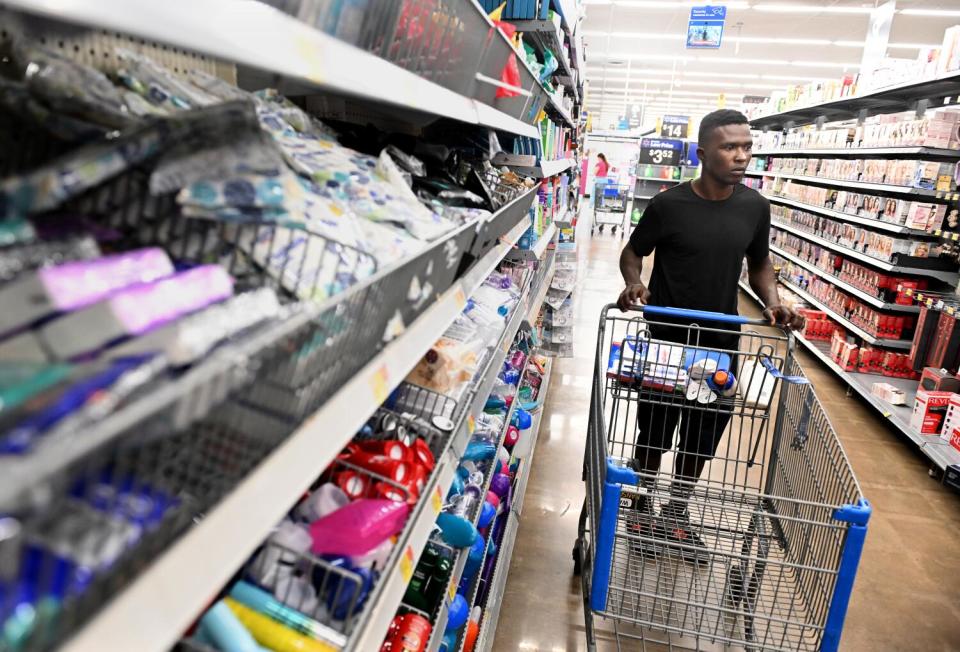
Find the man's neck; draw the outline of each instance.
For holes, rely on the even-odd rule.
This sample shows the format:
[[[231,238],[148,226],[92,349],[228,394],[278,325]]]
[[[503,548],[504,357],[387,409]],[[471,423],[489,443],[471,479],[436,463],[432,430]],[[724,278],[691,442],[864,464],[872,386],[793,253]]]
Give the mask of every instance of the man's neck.
[[[707,174],[702,174],[691,182],[691,186],[695,193],[704,199],[716,201],[727,199],[733,194],[735,186],[721,183],[711,177]]]

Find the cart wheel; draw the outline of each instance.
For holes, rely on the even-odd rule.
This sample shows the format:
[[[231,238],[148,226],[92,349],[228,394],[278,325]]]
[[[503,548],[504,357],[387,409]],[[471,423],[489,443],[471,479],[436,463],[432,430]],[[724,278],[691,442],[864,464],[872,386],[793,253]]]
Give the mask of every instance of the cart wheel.
[[[601,225],[597,228],[599,229],[599,233],[602,234],[603,232],[604,227],[605,226]]]
[[[617,226],[613,226],[612,229],[612,234],[615,235],[617,234]]]

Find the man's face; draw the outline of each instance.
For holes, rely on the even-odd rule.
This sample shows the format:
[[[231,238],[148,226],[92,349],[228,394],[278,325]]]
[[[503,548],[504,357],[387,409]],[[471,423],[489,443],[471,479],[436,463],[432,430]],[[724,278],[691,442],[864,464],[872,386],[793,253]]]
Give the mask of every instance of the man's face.
[[[698,143],[698,154],[703,165],[704,172],[708,174],[721,183],[729,185],[735,185],[741,182],[752,155],[752,139],[748,125],[744,124],[719,126],[713,130],[705,143]]]

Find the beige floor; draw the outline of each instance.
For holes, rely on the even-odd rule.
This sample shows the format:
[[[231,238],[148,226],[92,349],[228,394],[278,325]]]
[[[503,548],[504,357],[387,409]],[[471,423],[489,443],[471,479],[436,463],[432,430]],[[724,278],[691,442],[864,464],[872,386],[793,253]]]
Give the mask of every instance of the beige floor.
[[[905,651],[943,652],[960,650],[960,497],[928,477],[928,466],[910,442],[899,437],[869,406],[845,393],[845,386],[817,361],[801,353],[801,361],[837,431],[874,512],[840,647],[844,652]],[[581,279],[576,294],[575,357],[556,362],[505,593],[494,651],[556,652],[586,649],[583,609],[578,578],[573,577],[571,553],[584,488],[580,480],[598,316],[603,305],[614,300],[621,286],[616,259],[624,241],[607,233],[590,239],[589,232],[581,229]],[[617,649],[610,632],[599,634],[599,650]],[[621,650],[641,649],[639,644],[624,641]],[[742,298],[742,311],[754,310],[749,298]]]

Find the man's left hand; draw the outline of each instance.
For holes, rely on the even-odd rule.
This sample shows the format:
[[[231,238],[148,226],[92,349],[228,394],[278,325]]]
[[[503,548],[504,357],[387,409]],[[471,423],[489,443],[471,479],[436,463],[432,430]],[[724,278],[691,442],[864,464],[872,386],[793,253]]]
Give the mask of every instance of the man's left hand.
[[[805,318],[789,307],[782,305],[774,305],[763,310],[763,317],[769,321],[771,325],[777,325],[783,328],[793,330],[803,330],[805,323]]]

